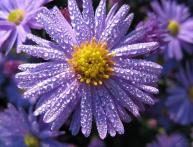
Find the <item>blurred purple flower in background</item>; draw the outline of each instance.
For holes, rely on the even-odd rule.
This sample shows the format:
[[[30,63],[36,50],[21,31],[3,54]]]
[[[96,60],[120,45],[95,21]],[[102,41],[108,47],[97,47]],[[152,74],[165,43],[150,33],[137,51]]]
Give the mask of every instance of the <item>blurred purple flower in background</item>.
[[[46,129],[42,130],[40,126],[33,115],[31,114],[27,115],[21,108],[18,111],[13,105],[9,104],[7,109],[2,112],[0,112],[0,142],[2,142],[4,147],[54,147],[66,147],[69,145],[59,143],[59,142],[53,139],[54,138],[64,133],[62,132],[55,132],[57,131],[52,132]]]
[[[19,66],[19,69],[24,71],[16,75],[19,87],[26,90],[24,97],[34,102],[40,97],[34,113],[36,115],[44,114],[43,120],[47,123],[52,123],[51,130],[59,129],[66,121],[73,111],[73,114],[70,129],[73,135],[78,134],[80,127],[84,136],[89,136],[91,132],[93,118],[95,119],[100,138],[104,139],[108,133],[113,136],[124,133],[124,128],[122,122],[131,122],[131,114],[137,117],[141,114],[138,112],[144,110],[144,104],[154,105],[153,94],[158,94],[158,89],[155,87],[158,80],[162,67],[156,63],[144,60],[133,59],[138,56],[147,55],[156,50],[160,45],[156,42],[134,43],[140,36],[134,33],[126,35],[133,18],[133,14],[129,14],[129,5],[124,5],[118,10],[118,5],[114,5],[106,16],[106,0],[101,0],[94,16],[91,0],[83,0],[83,8],[82,15],[75,0],[68,0],[68,9],[70,14],[72,27],[55,6],[51,11],[45,8],[42,12],[38,14],[37,20],[42,24],[47,32],[57,44],[48,41],[32,35],[27,36],[38,45],[23,45],[19,47],[19,50],[27,53],[35,57],[39,57],[50,61],[36,64],[24,64]]]
[[[147,147],[189,147],[188,142],[184,136],[180,134],[176,133],[170,135],[162,134],[158,136],[157,137],[156,141],[153,142],[147,145]]]
[[[1,56],[0,63],[0,97],[2,99],[7,96],[8,101],[18,106],[27,106],[28,102],[28,100],[26,100],[22,99],[22,95],[21,95],[20,91],[16,85],[15,78],[14,76],[17,71],[18,73],[18,66],[23,62],[20,60],[16,60],[10,57],[7,57]]]
[[[26,34],[30,32],[30,28],[38,29],[41,27],[36,22],[34,18],[35,15],[42,5],[46,3],[51,0],[1,0],[0,5],[0,37],[1,35],[0,42],[0,51],[2,52],[6,52],[6,54],[8,54],[15,43],[17,47],[19,45],[26,40]]]
[[[18,72],[18,67],[22,62],[18,60],[8,60],[4,62],[3,67],[3,72],[6,76],[10,77],[14,75],[15,75],[16,72]]]
[[[169,32],[164,35],[164,41],[168,42],[168,44],[165,48],[165,50],[167,57],[172,58],[179,60],[183,58],[183,54],[182,49],[183,47],[188,53],[192,53],[192,48],[191,44],[193,43],[193,17],[190,17],[190,14],[188,9],[185,5],[181,4],[177,4],[176,1],[172,0],[162,0],[160,5],[158,1],[156,1],[152,2],[152,8],[158,19],[161,26]],[[151,19],[151,14],[149,19]]]
[[[172,86],[168,89],[169,95],[168,99],[166,103],[167,106],[169,111],[169,115],[171,119],[177,123],[184,125],[187,125],[193,123],[193,82],[193,67],[192,63],[188,63],[185,71],[182,66],[177,76],[177,78],[179,83],[175,83],[175,86],[172,87]]]

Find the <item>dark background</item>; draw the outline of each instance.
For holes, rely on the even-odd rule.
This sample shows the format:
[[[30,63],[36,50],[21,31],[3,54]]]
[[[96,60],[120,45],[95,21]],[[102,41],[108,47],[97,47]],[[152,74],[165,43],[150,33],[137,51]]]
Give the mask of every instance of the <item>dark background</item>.
[[[166,95],[167,82],[173,77],[173,74],[178,66],[176,64],[175,68],[168,72],[167,76],[163,75],[159,83],[159,88],[161,91],[159,95],[157,96],[160,101],[155,106],[151,107],[147,107],[147,111],[141,114],[142,117],[138,119],[134,118],[130,124],[124,124],[125,128],[125,135],[118,135],[113,138],[108,136],[104,141],[107,147],[144,147],[148,143],[154,140],[157,134],[165,130],[169,134],[176,131],[180,132],[187,137],[190,142],[191,140],[190,136],[191,132],[191,126],[179,126],[171,122],[168,118],[167,112],[164,107],[162,103],[165,99]],[[17,103],[15,99],[20,97],[21,92],[16,87],[13,82],[13,76],[15,75],[5,73],[6,68],[10,69],[11,67],[10,65],[0,64],[0,100],[1,108],[5,108],[9,100],[14,102],[12,103]],[[135,16],[131,29],[134,29],[137,24],[141,21],[146,19],[146,15],[150,7],[150,0],[122,0],[122,3],[128,3],[131,7],[131,12],[134,12]],[[66,134],[58,138],[60,141],[76,145],[82,147],[86,147],[90,142],[92,138],[98,136],[95,125],[94,123],[93,126],[92,133],[90,137],[86,138],[80,133],[76,136],[72,136],[68,129],[68,123],[60,130],[65,130]],[[39,62],[32,58],[27,57],[23,55],[15,56],[17,55],[13,52],[7,57],[7,61],[11,60],[28,61],[32,61]],[[49,9],[56,5],[61,9],[65,8],[67,5],[67,0],[55,0],[46,5]],[[189,7],[192,12],[193,10],[193,0],[179,0],[180,3],[185,3]],[[40,36],[49,38],[44,31],[39,31],[33,30],[33,34],[34,33]],[[149,125],[149,121],[152,119],[157,120],[157,125],[153,128]],[[192,59],[192,56],[186,55],[182,62],[182,65],[188,59]],[[96,8],[100,0],[94,0],[94,7]],[[159,58],[161,62],[163,65],[162,55],[161,54]],[[109,3],[108,9],[111,7]],[[13,72],[17,71],[16,68]]]

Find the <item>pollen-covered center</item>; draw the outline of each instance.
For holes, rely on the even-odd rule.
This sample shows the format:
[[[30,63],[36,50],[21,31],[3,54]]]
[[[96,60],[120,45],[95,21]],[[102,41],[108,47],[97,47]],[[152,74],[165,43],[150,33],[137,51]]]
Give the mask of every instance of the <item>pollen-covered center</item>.
[[[38,138],[33,135],[29,134],[26,134],[24,137],[24,142],[27,147],[40,147],[40,143]]]
[[[8,21],[17,24],[15,25],[19,25],[23,19],[25,14],[24,10],[18,9],[14,9],[16,10],[11,11],[8,16]]]
[[[109,78],[112,73],[113,69],[112,70],[113,65],[112,56],[109,52],[106,43],[99,43],[94,39],[91,40],[93,41],[82,43],[80,47],[74,47],[74,51],[70,60],[69,58],[69,63],[73,68],[76,73],[78,78],[81,81],[79,82],[84,82],[88,84],[92,84],[96,86],[102,84],[104,80]]]
[[[190,99],[193,103],[193,87],[192,85],[189,89],[188,93],[189,91],[189,94]]]
[[[167,29],[171,32],[169,33],[173,36],[177,36],[180,30],[180,25],[177,21],[171,20],[170,20],[168,24]]]

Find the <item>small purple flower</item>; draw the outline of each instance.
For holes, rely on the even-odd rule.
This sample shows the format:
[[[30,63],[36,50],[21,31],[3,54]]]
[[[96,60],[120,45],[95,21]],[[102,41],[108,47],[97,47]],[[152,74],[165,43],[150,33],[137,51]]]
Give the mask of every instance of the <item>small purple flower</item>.
[[[18,66],[23,72],[17,74],[16,77],[19,87],[26,90],[24,97],[34,102],[39,99],[36,110],[33,114],[37,115],[44,114],[43,120],[47,123],[52,123],[51,130],[59,129],[73,112],[70,128],[73,135],[78,134],[80,127],[84,136],[90,136],[92,125],[92,120],[95,119],[98,131],[101,138],[105,138],[108,132],[112,136],[124,133],[124,128],[122,122],[131,122],[131,114],[137,117],[140,115],[139,111],[143,110],[145,104],[154,105],[154,100],[152,95],[158,93],[158,89],[155,87],[158,80],[162,67],[155,63],[144,60],[134,59],[135,57],[148,54],[156,50],[160,45],[156,42],[134,43],[141,35],[133,33],[126,35],[133,18],[133,14],[129,14],[129,5],[123,5],[118,11],[118,5],[114,5],[106,16],[106,0],[101,0],[95,13],[94,13],[91,0],[83,0],[83,12],[81,13],[75,0],[68,0],[68,8],[71,19],[71,26],[66,20],[61,13],[56,7],[51,10],[45,8],[42,12],[38,14],[37,20],[42,24],[47,32],[56,43],[48,41],[32,35],[27,36],[38,45],[20,45],[19,50],[36,57],[40,57],[48,61],[47,62],[35,64],[25,64]]]
[[[153,142],[147,145],[147,147],[189,147],[188,142],[184,136],[180,134],[176,133],[170,135],[169,136],[165,134],[162,134],[158,136],[157,137],[156,141]]]
[[[168,90],[169,94],[169,96],[166,104],[169,110],[169,115],[171,119],[177,123],[184,125],[187,125],[193,123],[193,116],[192,118],[193,112],[193,69],[192,71],[193,66],[192,63],[188,63],[185,71],[181,66],[179,73],[177,74],[178,84],[176,84]]]
[[[30,28],[38,29],[40,27],[34,19],[34,16],[40,8],[42,4],[46,4],[49,0],[1,0],[0,7],[0,34],[1,38],[0,39],[0,51],[6,52],[6,55],[10,51],[14,44],[16,43],[16,47],[26,40],[26,34],[30,32]]]
[[[14,105],[9,104],[7,109],[0,113],[0,142],[2,142],[4,147],[67,147],[67,145],[65,144],[60,143],[57,141],[52,138],[59,136],[58,135],[64,134],[61,132],[52,132],[46,129],[42,130],[35,118],[32,114],[27,115],[22,109],[18,110],[13,106]]]
[[[164,35],[164,41],[168,42],[169,43],[165,46],[165,50],[167,57],[172,58],[179,60],[183,58],[182,48],[184,48],[188,53],[192,53],[192,46],[189,45],[193,43],[193,19],[190,15],[188,8],[184,5],[180,5],[175,2],[177,1],[171,0],[163,0],[160,2],[162,2],[160,5],[158,1],[156,1],[152,2],[152,8],[158,19],[161,26],[169,32]]]

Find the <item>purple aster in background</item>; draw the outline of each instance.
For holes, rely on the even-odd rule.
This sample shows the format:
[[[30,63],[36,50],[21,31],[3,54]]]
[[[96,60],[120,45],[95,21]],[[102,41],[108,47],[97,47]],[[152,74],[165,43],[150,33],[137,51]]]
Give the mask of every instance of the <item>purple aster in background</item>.
[[[51,0],[1,0],[0,5],[0,37],[1,35],[0,42],[0,51],[3,52],[9,53],[14,44],[17,46],[21,44],[26,40],[26,34],[30,32],[30,28],[39,29],[40,27],[35,20],[34,17],[38,10],[40,10],[41,5],[45,4],[46,3]]]
[[[7,95],[7,100],[12,103],[18,106],[26,106],[28,103],[29,105],[28,100],[26,100],[22,99],[22,96],[16,84],[14,75],[15,75],[16,72],[18,72],[18,66],[23,62],[20,60],[14,60],[13,57],[9,56],[9,57],[2,56],[0,60],[0,98],[4,100]]]
[[[24,97],[34,102],[38,100],[34,114],[36,115],[44,114],[43,120],[47,123],[52,123],[51,130],[59,129],[73,112],[70,128],[73,135],[78,134],[80,127],[84,136],[89,136],[91,132],[93,118],[96,122],[97,129],[101,138],[105,138],[108,133],[113,136],[124,133],[124,128],[122,122],[131,122],[131,114],[137,117],[141,114],[138,112],[144,110],[144,104],[154,105],[154,100],[153,95],[159,92],[155,87],[158,80],[162,67],[155,63],[146,60],[134,59],[135,57],[149,54],[157,49],[160,45],[156,42],[132,43],[138,39],[139,35],[133,34],[126,34],[133,18],[133,14],[129,14],[129,5],[124,5],[118,10],[118,5],[114,5],[106,16],[106,0],[101,0],[94,16],[94,13],[91,0],[83,0],[83,12],[81,13],[75,0],[68,0],[68,6],[72,26],[68,23],[59,10],[55,6],[51,11],[45,8],[42,12],[38,14],[37,19],[44,27],[47,32],[56,43],[48,41],[32,35],[28,35],[28,39],[33,41],[38,45],[20,45],[19,50],[27,53],[35,57],[42,58],[48,62],[33,64],[25,64],[18,66],[23,72],[17,74],[16,77],[19,87],[26,90]]]
[[[193,67],[192,63],[188,63],[186,67],[186,70],[181,67],[179,73],[178,73],[176,78],[178,79],[179,83],[173,85],[176,85],[170,88],[169,87],[168,93],[169,91],[169,96],[167,101],[166,104],[168,108],[170,118],[177,123],[184,125],[187,125],[193,123],[193,116],[192,118],[193,112],[193,71]]]
[[[188,142],[184,136],[180,134],[176,133],[170,135],[164,134],[162,134],[158,136],[157,137],[156,141],[153,142],[147,145],[147,147],[189,147]]]
[[[152,8],[155,14],[158,19],[161,26],[169,32],[163,36],[164,41],[168,42],[166,46],[165,47],[166,56],[169,58],[174,58],[178,60],[182,59],[183,57],[182,48],[184,48],[188,53],[192,53],[192,48],[191,44],[193,43],[193,19],[190,15],[188,8],[184,5],[177,4],[176,1],[172,0],[161,0],[161,4],[157,1],[152,2]],[[151,14],[149,18],[150,20],[152,15]]]
[[[35,118],[32,114],[27,115],[21,108],[18,111],[13,105],[9,104],[7,109],[2,112],[0,112],[0,142],[2,142],[4,147],[68,147],[68,145],[60,143],[53,139],[53,138],[58,136],[59,135],[64,134],[61,132],[55,132],[57,131],[52,132],[46,129],[41,129],[41,127],[38,123]]]

